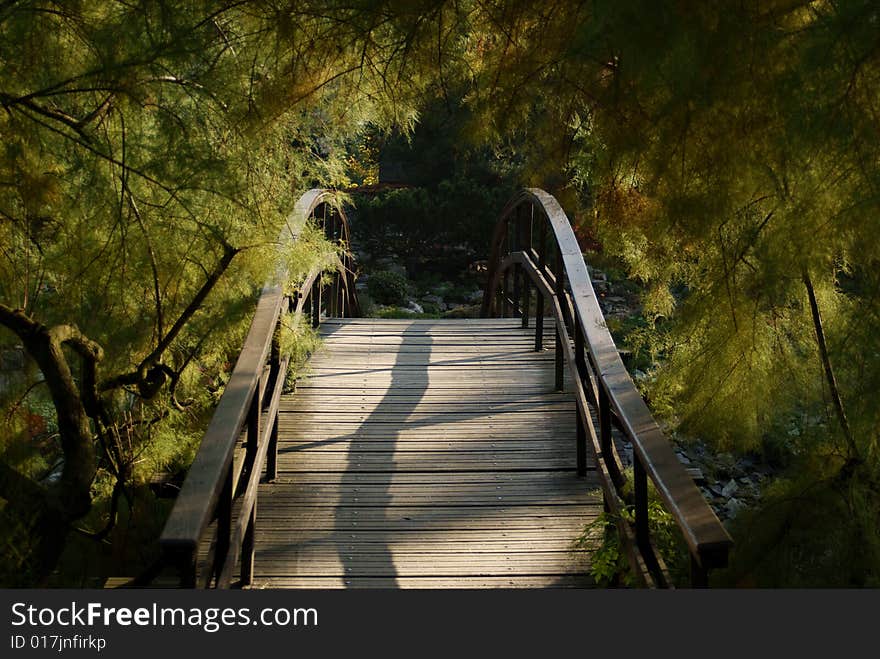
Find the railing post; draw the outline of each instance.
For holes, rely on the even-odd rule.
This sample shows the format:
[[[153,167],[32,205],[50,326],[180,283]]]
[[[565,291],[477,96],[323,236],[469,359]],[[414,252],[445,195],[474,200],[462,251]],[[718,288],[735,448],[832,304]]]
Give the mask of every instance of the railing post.
[[[564,387],[564,356],[560,329],[557,324],[555,335],[555,345],[556,349],[555,360],[555,381],[557,391],[562,391]],[[564,306],[568,304],[565,298],[564,279],[564,268],[560,251],[557,250],[556,259],[557,266],[555,291],[556,299],[563,316],[558,322],[564,322],[565,317]]]
[[[555,387],[557,391],[563,391],[564,387],[564,370],[563,368],[564,362],[561,335],[559,328],[556,326],[555,335]]]
[[[513,269],[513,291],[512,295],[513,307],[513,316],[518,318],[521,314],[521,308],[520,304],[521,298],[521,276],[525,276],[525,273],[519,264],[514,264]]]
[[[510,313],[509,294],[510,287],[509,283],[510,275],[510,267],[504,271],[502,278],[502,317],[505,318],[509,317]]]
[[[260,394],[261,384],[261,378],[258,378],[256,389],[253,396],[247,418],[246,451],[246,464],[253,466],[259,443],[260,426],[261,422],[262,402]]]
[[[544,308],[545,302],[543,293],[536,287],[536,312],[535,352],[539,352],[543,350],[543,330]],[[543,223],[539,219],[540,233],[540,243],[537,266],[543,275],[547,275],[547,268],[545,255],[546,249],[546,228]],[[534,217],[534,207],[532,207],[532,213]]]
[[[530,249],[531,245],[531,235],[530,226],[531,220],[524,211],[531,208],[531,206],[520,205],[517,210],[517,241],[519,250],[527,254]],[[530,279],[524,267],[519,266],[519,270],[521,278],[521,298],[518,302],[520,311],[521,321],[521,327],[524,329],[528,328],[529,318],[530,294]]]
[[[581,416],[579,401],[576,405],[576,464],[578,476],[585,476],[587,471],[586,433]]]
[[[647,554],[649,546],[648,490],[647,474],[639,458],[635,458],[633,468],[634,492],[635,532],[636,542],[638,546],[643,553]]]
[[[621,477],[616,460],[614,458],[612,443],[612,434],[611,407],[607,392],[601,381],[598,388],[599,398],[600,445],[605,464],[612,479],[617,485],[621,485]]]
[[[278,414],[273,420],[269,440],[269,446],[267,447],[266,466],[266,480],[270,482],[277,478],[277,452],[279,428]],[[279,386],[281,385],[280,381]]]
[[[321,310],[321,301],[322,287],[320,279],[322,274],[319,274],[314,283],[310,297],[311,297],[312,325],[316,329],[320,324]]]
[[[582,382],[588,380],[585,353],[585,342],[582,328],[576,316],[573,320],[574,328],[575,354],[575,361],[579,377]]]
[[[520,297],[521,289],[520,276],[525,274],[520,265],[515,263],[512,267],[513,271],[513,281],[512,300],[513,316],[516,317],[520,316]],[[520,241],[521,207],[517,207],[512,218],[513,225],[512,230],[512,237],[510,241],[510,253],[519,252],[521,248]]]
[[[273,338],[270,357],[269,387],[267,387],[267,392],[271,392],[268,398],[271,402],[277,388],[283,388],[286,375],[280,372],[280,348],[276,334]],[[266,481],[273,481],[277,476],[277,451],[278,429],[278,420],[277,413],[275,417],[272,421],[272,426],[268,440],[269,444],[267,448],[266,459]],[[291,306],[295,307],[295,301]]]
[[[257,499],[255,498],[253,502],[242,542],[241,567],[241,581],[243,586],[249,585],[253,582],[255,547],[256,520],[257,510]]]
[[[226,560],[228,556],[231,540],[233,497],[233,467],[231,463],[228,472],[224,479],[224,484],[217,505],[217,532],[214,556],[213,577],[219,580]],[[217,583],[218,587],[222,584]]]
[[[575,376],[584,386],[585,391],[589,390],[587,379],[586,364],[584,352],[584,335],[580,324],[575,314],[572,320],[574,326],[575,344],[575,363],[577,372]],[[577,471],[579,476],[585,476],[587,469],[587,441],[586,432],[581,415],[580,403],[578,403],[576,423],[577,461]],[[589,410],[583,410],[584,414],[589,414]]]

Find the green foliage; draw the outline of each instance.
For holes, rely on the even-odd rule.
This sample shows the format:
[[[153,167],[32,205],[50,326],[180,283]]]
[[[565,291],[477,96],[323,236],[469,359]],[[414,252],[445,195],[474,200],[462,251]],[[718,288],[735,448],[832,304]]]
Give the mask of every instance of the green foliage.
[[[498,214],[512,193],[512,188],[482,185],[467,178],[442,181],[435,187],[401,188],[374,195],[354,195],[357,211],[355,230],[368,241],[384,242],[390,241],[399,246],[400,251],[431,254],[445,245],[467,245],[484,252]]]
[[[393,182],[403,183],[406,187],[352,195],[358,212],[353,228],[365,241],[392,246],[400,252],[433,256],[441,249],[452,246],[465,246],[478,252],[484,252],[499,212],[517,187],[522,165],[512,152],[495,145],[480,144],[470,139],[471,112],[464,97],[468,87],[463,81],[456,81],[447,88],[423,100],[419,123],[408,133],[384,133],[368,126],[367,134],[381,173],[383,166],[392,170]]]
[[[724,448],[773,448],[798,472],[775,500],[807,500],[818,509],[813,536],[797,507],[779,503],[762,512],[768,536],[789,538],[754,559],[797,583],[876,583],[876,534],[880,368],[880,234],[876,230],[880,181],[878,11],[877,2],[649,2],[645,0],[422,4],[133,2],[124,4],[88,0],[74,3],[7,2],[0,14],[0,305],[22,310],[46,326],[73,324],[104,349],[97,373],[102,384],[135,372],[159,349],[155,362],[173,373],[151,397],[118,383],[102,392],[139,481],[152,469],[186,462],[206,412],[221,390],[258,287],[275,264],[271,248],[298,193],[314,185],[346,187],[375,180],[377,136],[398,135],[388,143],[400,153],[423,151],[434,164],[413,173],[421,187],[357,198],[366,235],[430,255],[442,245],[461,243],[479,252],[514,182],[546,186],[644,287],[645,326],[625,329],[642,354],[663,358],[646,393],[665,419]],[[26,431],[27,418],[12,418],[1,439],[4,461],[36,478],[61,458],[59,438],[38,445]],[[101,523],[113,463],[100,450],[93,529]],[[334,255],[305,235],[309,248],[289,256],[298,275]],[[814,286],[828,354],[821,354],[805,284]],[[26,404],[38,412],[49,398],[35,391]],[[213,281],[203,300],[197,292]]]
[[[367,289],[372,299],[379,304],[388,305],[400,305],[405,303],[408,287],[406,278],[398,273],[390,271],[378,271],[371,274],[367,282]]]
[[[89,0],[50,8],[35,2],[17,2],[0,9],[0,128],[5,140],[0,156],[0,302],[5,310],[19,309],[46,326],[73,325],[104,350],[96,371],[107,422],[96,423],[97,473],[91,488],[92,512],[80,522],[85,530],[98,531],[111,519],[109,500],[115,479],[124,478],[129,489],[139,487],[159,471],[182,472],[187,466],[242,343],[258,288],[277,264],[277,235],[300,193],[311,186],[348,186],[344,144],[366,118],[380,125],[411,122],[411,109],[401,97],[390,101],[375,70],[354,72],[364,56],[374,63],[396,38],[396,23],[370,33],[370,44],[364,44],[363,15],[342,10],[331,18],[299,3],[243,3],[135,2],[122,5]],[[3,430],[0,443],[4,463],[37,480],[65,456],[57,434],[39,443],[25,433]],[[288,256],[293,286],[338,255],[309,227]],[[49,402],[45,392],[34,392],[27,404],[35,410]],[[144,505],[118,523],[149,526],[134,518],[152,509]],[[156,387],[141,386],[152,367],[159,368]],[[66,353],[76,377],[80,375],[79,360]],[[12,338],[3,330],[3,345]]]
[[[621,511],[622,521],[607,511],[600,513],[595,519],[585,526],[582,532],[574,541],[574,548],[593,550],[590,566],[591,575],[599,586],[619,586],[632,587],[636,583],[626,555],[621,545],[617,524],[621,521],[632,526],[635,521],[634,508],[628,505]],[[688,550],[674,517],[665,509],[656,490],[649,480],[648,501],[648,518],[649,534],[652,545],[665,566],[674,584],[683,583],[687,577],[689,565],[689,555]],[[631,491],[632,469],[626,471],[627,485],[623,492]]]
[[[292,391],[297,380],[307,374],[307,359],[321,347],[320,337],[316,329],[312,328],[307,319],[301,316],[292,316],[283,322],[279,330],[278,339],[280,354],[289,356],[288,370],[285,376],[284,391]]]
[[[732,555],[730,568],[719,575],[719,584],[729,587],[862,587],[877,588],[880,584],[880,539],[877,521],[880,516],[879,485],[876,472],[864,466],[851,473],[841,473],[839,458],[818,453],[801,456],[789,471],[790,476],[777,481],[765,492],[759,506],[737,515],[730,530],[738,542]]]
[[[520,130],[545,154],[556,144],[567,145],[568,156],[557,160],[556,172],[533,169],[552,188],[562,177],[606,251],[623,259],[631,276],[645,285],[645,317],[666,319],[652,338],[650,326],[642,339],[664,358],[647,393],[655,409],[681,430],[729,450],[773,449],[818,491],[831,472],[844,474],[844,511],[860,500],[873,515],[879,493],[846,464],[879,472],[880,409],[875,402],[880,369],[880,278],[880,235],[877,231],[880,142],[876,141],[880,71],[877,43],[878,5],[868,0],[847,2],[657,3],[636,1],[554,5],[551,12],[516,2],[482,32],[489,43],[499,26],[512,38],[504,49],[488,49],[474,66],[485,93],[475,92],[472,107],[479,122],[501,134]],[[833,507],[820,503],[811,537],[807,538],[807,518],[763,512],[770,536],[788,537],[789,524],[806,530],[784,545],[844,560],[839,548],[852,540],[843,527],[874,537],[877,521],[857,527],[834,522]],[[825,367],[807,297],[807,280],[814,286],[833,379]],[[751,558],[790,578],[800,558],[782,551]],[[807,569],[796,583],[830,583],[843,574],[829,565],[827,578]],[[877,556],[869,553],[871,566],[857,562],[865,577],[877,573]],[[806,468],[814,461],[829,462],[828,470]],[[734,539],[750,546],[753,538],[745,532]],[[546,139],[555,125],[559,137]]]
[[[310,273],[323,272],[328,275],[339,270],[343,264],[341,258],[346,250],[346,246],[332,242],[326,239],[322,230],[313,221],[309,221],[303,226],[296,239],[290,243],[282,257],[286,264],[289,275],[288,282],[288,292],[299,288]]]
[[[585,526],[581,534],[575,540],[573,544],[574,548],[581,549],[593,550],[590,562],[590,573],[598,586],[607,587],[619,585],[628,586],[634,585],[634,581],[629,569],[627,559],[621,548],[618,532],[613,528],[617,521],[610,513],[602,512],[591,522]]]

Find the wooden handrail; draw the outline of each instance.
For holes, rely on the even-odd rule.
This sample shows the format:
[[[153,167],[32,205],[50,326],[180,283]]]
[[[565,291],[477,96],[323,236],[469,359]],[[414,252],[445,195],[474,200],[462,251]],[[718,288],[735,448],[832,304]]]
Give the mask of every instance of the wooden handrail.
[[[282,264],[262,288],[250,328],[229,380],[217,406],[160,537],[164,560],[177,566],[183,587],[209,586],[226,587],[231,586],[234,568],[240,563],[241,575],[240,586],[249,584],[253,575],[253,556],[258,486],[264,471],[268,480],[275,478],[280,399],[289,359],[279,354],[276,331],[285,316],[292,315],[297,323],[308,307],[311,323],[317,326],[323,313],[329,316],[351,316],[359,314],[356,293],[353,284],[351,256],[346,253],[338,264],[333,280],[327,287],[331,295],[322,296],[322,273],[316,270],[308,274],[300,288],[291,297],[284,291],[289,274]],[[282,232],[280,243],[295,242],[306,222],[313,217],[322,224],[326,236],[332,240],[347,242],[349,237],[347,220],[334,195],[326,190],[312,189],[299,199]],[[200,579],[199,549],[210,540],[211,544]],[[206,533],[215,521],[214,533]],[[242,455],[237,461],[236,454],[242,447]],[[246,430],[243,448],[240,439]],[[232,520],[234,507],[238,518]]]
[[[556,385],[561,390],[565,363],[573,375],[578,412],[577,471],[586,471],[586,446],[592,448],[607,508],[615,518],[633,570],[644,585],[668,585],[668,575],[649,538],[647,479],[652,481],[667,511],[673,516],[690,550],[692,586],[707,586],[708,570],[725,566],[733,541],[679,460],[629,376],[612,339],[588,275],[586,264],[567,216],[554,197],[540,189],[528,189],[507,203],[492,238],[488,282],[481,315],[496,315],[499,289],[503,315],[511,310],[522,317],[524,327],[528,325],[530,298],[529,285],[536,287],[536,350],[542,347],[544,299],[549,302],[556,322]],[[611,436],[612,425],[619,427],[632,444],[634,455],[633,495],[624,495],[625,482]],[[629,497],[636,517],[632,526],[620,513]],[[591,406],[599,418],[598,432],[592,421]],[[512,269],[514,282],[512,298],[508,283]],[[551,238],[548,250],[547,227]]]

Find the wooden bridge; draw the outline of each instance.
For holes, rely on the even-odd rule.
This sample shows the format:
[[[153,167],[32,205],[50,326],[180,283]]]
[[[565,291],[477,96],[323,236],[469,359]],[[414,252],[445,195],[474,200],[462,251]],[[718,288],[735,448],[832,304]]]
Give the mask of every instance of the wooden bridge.
[[[284,290],[287,274],[280,271],[264,288],[242,351],[161,537],[166,564],[175,566],[182,587],[403,588],[589,587],[590,548],[573,548],[573,541],[604,509],[614,524],[638,584],[651,587],[671,586],[665,566],[651,543],[648,515],[649,480],[676,522],[691,553],[691,585],[706,586],[708,570],[725,565],[732,541],[678,460],[628,376],[605,325],[570,223],[554,198],[541,190],[526,190],[504,209],[493,239],[482,318],[463,320],[359,319],[349,257],[338,265],[329,284],[321,272],[313,272],[291,292]],[[277,327],[309,321],[320,330],[324,347],[311,359],[310,372],[289,394],[282,391],[289,360],[279,349]],[[304,221],[316,221],[330,239],[348,242],[347,220],[329,192],[314,189],[302,197],[285,230],[285,240],[295,240]],[[631,474],[620,459],[621,441],[634,449]]]

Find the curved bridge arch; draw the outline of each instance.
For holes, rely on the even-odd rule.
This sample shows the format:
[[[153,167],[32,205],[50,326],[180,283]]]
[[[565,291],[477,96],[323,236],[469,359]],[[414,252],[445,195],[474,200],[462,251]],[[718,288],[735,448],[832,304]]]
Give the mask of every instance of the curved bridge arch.
[[[577,471],[584,476],[591,461],[635,576],[646,586],[671,586],[664,564],[652,547],[648,521],[648,481],[653,482],[666,509],[672,514],[691,551],[692,585],[705,586],[708,570],[725,565],[732,541],[680,463],[629,377],[607,328],[571,225],[555,198],[540,189],[527,189],[507,205],[494,233],[483,315],[519,316],[527,328],[534,298],[535,340],[511,321],[465,321],[441,329],[442,321],[337,320],[330,324],[332,334],[346,325],[349,344],[335,340],[338,355],[324,358],[322,381],[286,414],[319,411],[325,415],[295,433],[288,424],[282,441],[296,446],[297,472],[373,473],[368,503],[359,503],[359,481],[342,479],[333,492],[354,509],[363,508],[411,507],[413,500],[428,511],[436,507],[455,538],[455,551],[434,552],[424,543],[415,551],[399,537],[401,519],[378,515],[372,537],[344,542],[359,549],[341,560],[335,543],[326,544],[336,553],[328,558],[318,546],[308,555],[312,566],[303,583],[347,582],[354,569],[372,583],[404,569],[418,583],[446,583],[452,573],[473,584],[476,575],[501,575],[515,567],[519,575],[573,575],[553,539],[535,549],[533,535],[521,540],[514,560],[494,546],[474,558],[469,551],[482,545],[459,515],[469,518],[473,507],[490,506],[499,524],[529,525],[519,518],[521,500],[540,505],[556,491],[567,498],[540,516],[561,515],[560,526],[587,512],[586,492],[569,463],[561,422],[573,412]],[[316,326],[322,318],[357,314],[349,256],[343,257],[330,284],[320,272],[311,272],[292,294],[283,288],[288,275],[281,268],[264,287],[244,346],[160,539],[166,560],[179,568],[182,586],[221,587],[250,584],[253,580],[257,495],[262,478],[275,479],[283,375],[288,367],[273,336],[284,315],[309,317]],[[547,309],[555,322],[555,387],[562,391],[566,366],[572,378],[576,408],[567,407],[522,416],[522,410],[486,409],[485,386],[506,387],[517,376],[546,398],[549,360],[529,352],[543,350],[544,317]],[[307,219],[314,218],[332,240],[347,240],[349,227],[332,193],[314,189],[301,198],[283,230],[280,242],[295,241]],[[272,520],[295,514],[296,501],[315,502],[315,494],[296,493],[284,482],[270,487],[287,495],[263,502]],[[406,450],[406,472],[428,473],[431,490],[396,476],[396,439],[388,440],[389,433],[415,432],[407,441],[420,445]],[[519,355],[515,363],[487,370],[482,362],[487,329]],[[444,401],[465,382],[468,396],[453,395],[460,408],[441,420],[434,402],[414,416],[417,404],[429,389]],[[614,425],[633,443],[634,460],[631,492],[611,435]],[[274,568],[285,575],[310,541],[298,529]],[[422,435],[426,417],[434,424],[463,424],[461,437],[438,442]],[[348,529],[348,520],[320,493],[321,528]],[[505,427],[517,429],[514,444],[485,439],[501,413],[508,414]],[[435,497],[439,474],[456,473],[451,494]],[[472,480],[471,471],[494,473],[487,490]],[[543,458],[532,455],[536,422],[544,443]],[[418,340],[403,351],[403,330],[414,325]],[[503,481],[513,498],[501,504],[498,489]],[[562,470],[572,481],[541,479]],[[281,472],[295,459],[284,449]],[[342,442],[336,451],[320,450],[330,441]],[[432,332],[446,350],[434,353]],[[419,519],[417,528],[432,529],[428,519]],[[343,405],[338,392],[357,397]],[[374,334],[380,348],[372,355]],[[449,349],[462,358],[450,361]]]
[[[563,369],[566,365],[572,372],[577,409],[577,471],[586,473],[588,447],[600,476],[606,508],[615,520],[632,569],[645,585],[662,586],[668,583],[665,567],[651,544],[648,521],[648,477],[654,485],[667,511],[672,514],[691,552],[692,584],[704,587],[709,569],[726,566],[731,538],[682,465],[629,376],[606,325],[579,246],[567,216],[555,198],[541,189],[529,188],[511,200],[502,213],[492,238],[488,285],[483,299],[482,316],[521,315],[524,327],[528,326],[532,287],[535,291],[536,351],[541,349],[544,311],[548,306],[556,321],[556,389],[563,387]],[[612,426],[616,426],[633,445],[633,490],[631,495],[612,438]],[[635,522],[628,522],[623,511],[631,508]]]

